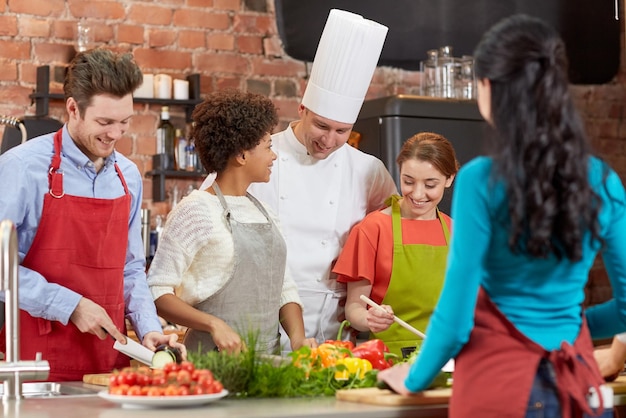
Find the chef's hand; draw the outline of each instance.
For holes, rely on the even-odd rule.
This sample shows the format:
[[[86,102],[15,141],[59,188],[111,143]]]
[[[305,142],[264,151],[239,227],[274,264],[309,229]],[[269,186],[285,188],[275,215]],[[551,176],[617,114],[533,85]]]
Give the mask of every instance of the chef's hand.
[[[290,340],[292,351],[295,351],[304,346],[306,346],[312,348],[317,348],[318,344],[315,338],[304,338],[298,341],[292,340]]]
[[[614,338],[610,347],[600,348],[594,350],[594,356],[599,368],[601,375],[609,380],[615,380],[618,374],[624,370],[624,362],[626,358],[626,344],[623,343],[616,338]]]
[[[187,354],[186,347],[182,344],[177,342],[178,338],[178,335],[173,333],[171,334],[163,334],[157,331],[147,332],[143,338],[142,344],[150,350],[155,351],[159,345],[166,344],[173,348],[177,348],[180,352],[183,360],[186,360]]]
[[[384,309],[374,308],[367,309],[366,318],[367,324],[371,332],[378,333],[386,330],[393,324],[394,320],[394,313],[392,309],[389,305],[379,305]]]
[[[405,362],[400,364],[384,370],[379,371],[377,375],[378,381],[382,381],[388,385],[392,390],[399,394],[404,395],[408,395],[411,393],[404,384],[404,382],[408,374],[411,365]]]
[[[212,337],[219,351],[224,351],[231,354],[237,354],[246,348],[239,334],[235,331],[223,321],[218,319],[218,320],[214,322],[212,331],[211,332]]]
[[[70,316],[70,320],[81,332],[94,334],[102,340],[108,337],[108,334],[121,343],[126,345],[126,336],[119,331],[104,308],[87,298],[82,297],[74,311]]]

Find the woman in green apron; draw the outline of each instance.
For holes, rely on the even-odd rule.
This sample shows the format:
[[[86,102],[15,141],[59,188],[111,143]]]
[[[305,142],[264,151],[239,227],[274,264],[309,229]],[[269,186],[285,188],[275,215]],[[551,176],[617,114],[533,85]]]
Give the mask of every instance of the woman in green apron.
[[[420,338],[393,322],[394,314],[421,331],[425,330],[442,288],[451,230],[451,219],[437,209],[446,188],[450,187],[459,168],[453,147],[443,136],[432,133],[419,133],[406,141],[399,154],[397,161],[400,171],[400,187],[402,196],[391,196],[385,209],[371,213],[353,228],[333,270],[338,276],[338,281],[347,283],[346,317],[355,330],[370,332],[370,337],[382,339],[393,353],[401,355],[402,348],[415,347]],[[368,309],[366,304],[359,299],[363,294],[384,307],[384,311],[379,309]]]

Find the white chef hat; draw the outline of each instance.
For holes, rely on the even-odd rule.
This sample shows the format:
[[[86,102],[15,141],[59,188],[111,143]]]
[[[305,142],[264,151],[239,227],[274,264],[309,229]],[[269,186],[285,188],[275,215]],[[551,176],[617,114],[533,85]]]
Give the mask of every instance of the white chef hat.
[[[314,59],[309,80],[301,103],[313,112],[323,117],[339,122],[352,124],[356,121],[376,67],[388,29],[386,26],[364,18],[360,15],[337,9],[332,9],[329,14]]]

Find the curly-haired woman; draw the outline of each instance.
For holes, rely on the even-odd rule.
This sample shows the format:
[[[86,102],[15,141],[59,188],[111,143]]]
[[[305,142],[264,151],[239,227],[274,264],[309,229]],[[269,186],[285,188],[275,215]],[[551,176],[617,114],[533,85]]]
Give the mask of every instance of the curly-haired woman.
[[[479,111],[494,131],[500,147],[492,157],[480,157],[465,165],[457,174],[451,211],[455,224],[443,290],[426,333],[427,337],[414,364],[383,372],[378,376],[402,392],[424,390],[449,358],[456,357],[450,417],[567,417],[596,416],[604,406],[603,418],[612,416],[612,392],[605,387],[593,355],[592,337],[608,337],[626,328],[626,195],[618,176],[607,164],[590,153],[585,133],[569,93],[565,46],[555,30],[537,18],[517,14],[498,23],[484,35],[475,53]],[[612,285],[614,300],[582,311],[589,271],[600,250]]]
[[[194,109],[192,134],[199,157],[207,172],[217,174],[213,185],[205,190],[193,192],[179,203],[169,215],[148,274],[148,282],[160,316],[171,322],[188,327],[184,342],[190,351],[207,351],[215,349],[236,353],[243,348],[247,335],[256,335],[258,352],[276,354],[279,350],[279,321],[288,335],[293,349],[306,345],[315,345],[314,340],[305,338],[301,304],[295,283],[286,271],[285,243],[274,216],[256,199],[246,192],[252,182],[268,182],[275,155],[271,148],[271,132],[277,123],[276,109],[270,99],[257,94],[230,90],[212,93]]]

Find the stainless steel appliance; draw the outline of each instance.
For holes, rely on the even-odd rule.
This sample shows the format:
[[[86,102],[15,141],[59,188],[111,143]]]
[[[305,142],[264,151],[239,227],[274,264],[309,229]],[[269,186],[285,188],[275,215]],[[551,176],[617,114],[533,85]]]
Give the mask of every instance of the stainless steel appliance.
[[[361,135],[358,148],[381,159],[391,173],[399,188],[399,171],[395,161],[402,144],[410,137],[417,133],[426,131],[438,133],[447,138],[453,145],[461,166],[478,155],[484,154],[487,150],[488,126],[479,113],[475,100],[454,100],[405,95],[396,95],[365,101],[353,129]],[[444,212],[450,214],[451,189],[447,191],[439,207]]]

